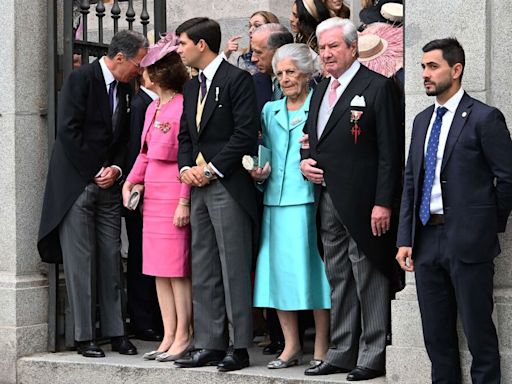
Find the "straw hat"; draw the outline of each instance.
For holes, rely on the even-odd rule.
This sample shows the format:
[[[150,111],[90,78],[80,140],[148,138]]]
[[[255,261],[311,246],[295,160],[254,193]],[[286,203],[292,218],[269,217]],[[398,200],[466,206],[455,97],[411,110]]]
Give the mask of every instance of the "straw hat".
[[[403,21],[403,4],[393,2],[391,3],[387,3],[382,5],[380,12],[383,17],[388,20],[395,23],[402,23]]]
[[[386,15],[390,14],[388,10],[385,15],[381,13],[383,7],[389,8],[389,4],[395,4],[391,8],[391,16],[396,18],[395,13],[400,11],[396,11],[396,4],[401,6],[403,1],[404,0],[376,0],[374,5],[361,10],[359,15],[361,22],[368,25],[369,24],[377,22],[382,22],[397,23],[397,21],[390,19]],[[403,5],[402,7],[402,19],[403,17]]]
[[[359,33],[358,43],[359,57],[359,61],[370,69],[382,74],[387,77],[392,76],[399,68],[403,67],[403,27],[398,27],[385,23],[372,23],[363,32]]]

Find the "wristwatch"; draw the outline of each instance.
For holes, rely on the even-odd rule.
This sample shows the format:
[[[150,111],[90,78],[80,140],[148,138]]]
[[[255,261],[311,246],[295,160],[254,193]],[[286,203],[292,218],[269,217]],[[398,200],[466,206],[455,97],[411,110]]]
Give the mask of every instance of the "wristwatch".
[[[213,178],[214,174],[210,171],[208,167],[205,166],[203,169],[204,176],[209,180]]]

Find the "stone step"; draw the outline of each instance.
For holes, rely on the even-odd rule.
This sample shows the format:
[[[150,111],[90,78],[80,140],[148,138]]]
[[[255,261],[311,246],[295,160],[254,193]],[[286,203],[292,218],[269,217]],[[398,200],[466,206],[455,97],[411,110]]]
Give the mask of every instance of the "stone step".
[[[311,355],[305,355],[301,366],[278,370],[270,370],[266,368],[266,364],[273,356],[263,356],[260,348],[250,349],[251,367],[238,371],[227,373],[218,372],[215,367],[208,367],[192,369],[181,369],[174,367],[172,363],[163,363],[141,360],[142,353],[152,350],[157,347],[157,343],[144,342],[133,340],[139,350],[139,355],[133,356],[125,356],[109,351],[110,347],[105,345],[106,358],[95,359],[82,357],[73,351],[32,355],[18,359],[18,372],[17,383],[22,384],[73,384],[90,382],[96,384],[106,383],[111,384],[154,384],[161,383],[172,384],[176,383],[199,384],[246,384],[290,384],[325,383],[329,384],[352,383],[346,380],[346,374],[340,374],[318,377],[308,377],[303,374]],[[385,377],[360,382],[371,384],[386,384]]]

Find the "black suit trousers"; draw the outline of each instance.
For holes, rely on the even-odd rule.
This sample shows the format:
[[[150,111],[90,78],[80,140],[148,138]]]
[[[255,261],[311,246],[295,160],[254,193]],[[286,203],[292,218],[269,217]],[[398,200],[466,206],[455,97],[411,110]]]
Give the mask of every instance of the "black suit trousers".
[[[129,212],[125,217],[126,226],[129,243],[127,270],[127,307],[130,320],[131,330],[136,333],[147,329],[162,330],[162,323],[156,291],[155,282],[155,277],[142,274],[142,230],[143,224],[141,215],[137,212]]]
[[[461,262],[457,254],[448,254],[446,245],[450,241],[447,237],[443,225],[431,226],[421,226],[413,253],[417,291],[422,321],[425,344],[432,366],[432,383],[455,384],[461,383],[461,374],[457,330],[457,310],[460,315],[463,328],[472,357],[471,375],[473,384],[500,384],[500,360],[496,330],[492,319],[494,262],[472,263]]]

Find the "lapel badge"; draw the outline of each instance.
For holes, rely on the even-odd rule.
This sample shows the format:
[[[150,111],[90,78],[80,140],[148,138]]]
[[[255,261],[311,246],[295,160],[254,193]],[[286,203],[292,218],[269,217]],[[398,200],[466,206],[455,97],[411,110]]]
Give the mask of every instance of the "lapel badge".
[[[465,111],[464,112],[463,111],[461,115],[464,119],[467,115],[467,112]]]

